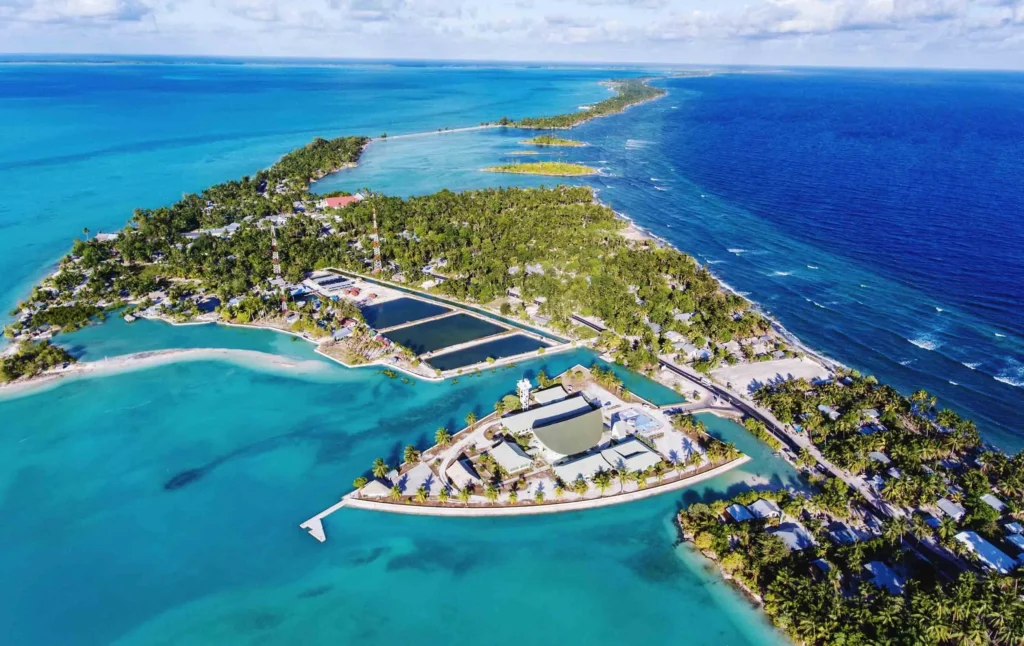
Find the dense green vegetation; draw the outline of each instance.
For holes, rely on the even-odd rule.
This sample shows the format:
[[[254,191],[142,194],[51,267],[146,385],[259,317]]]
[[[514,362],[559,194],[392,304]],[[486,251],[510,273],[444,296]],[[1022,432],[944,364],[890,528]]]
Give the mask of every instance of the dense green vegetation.
[[[665,94],[664,90],[648,85],[645,79],[625,79],[613,81],[612,86],[617,92],[616,96],[604,100],[592,106],[590,110],[547,117],[525,118],[515,122],[505,122],[509,125],[522,128],[541,129],[569,128],[596,117],[617,113],[634,104],[661,96]]]
[[[903,527],[898,520],[888,521],[880,535],[846,545],[830,538],[819,501],[806,499],[783,492],[747,492],[730,501],[692,504],[679,515],[680,526],[697,548],[715,557],[723,569],[764,600],[764,607],[773,622],[799,643],[841,645],[897,644],[904,645],[990,644],[1007,645],[1024,643],[1024,605],[1016,577],[965,573],[951,582],[937,578],[934,568],[911,552],[898,549],[907,537],[922,531],[919,525]],[[749,504],[760,497],[775,500],[788,517],[803,516],[803,523],[818,545],[799,551],[789,552],[780,538],[766,531],[778,523],[778,519],[722,522],[722,513],[730,503]],[[902,571],[907,580],[902,594],[894,594],[873,584],[862,566],[873,561],[887,562]],[[824,569],[814,562],[827,564]]]
[[[116,240],[76,240],[70,253],[61,261],[60,270],[15,310],[27,318],[7,328],[10,336],[48,324],[66,330],[78,328],[103,310],[130,298],[145,303],[150,292],[175,290],[176,299],[203,293],[219,295],[223,301],[235,296],[247,296],[252,287],[272,277],[269,228],[258,226],[258,218],[296,211],[296,203],[311,208],[319,197],[309,192],[310,181],[355,162],[368,139],[359,136],[329,140],[318,139],[288,154],[269,169],[186,196],[169,207],[135,210],[132,220]],[[279,241],[282,260],[289,280],[300,281],[304,271],[339,258],[344,240],[319,237],[324,224],[300,213],[283,228]],[[181,234],[200,228],[222,227],[233,222],[241,226],[232,237],[200,236],[190,243]],[[250,317],[267,309],[255,296],[249,304]],[[176,317],[187,318],[197,312],[182,302]]]
[[[520,142],[521,144],[545,147],[583,147],[585,143],[575,140],[557,137],[553,135],[540,135]]]
[[[68,363],[73,363],[77,360],[62,348],[44,341],[22,343],[13,354],[9,354],[0,359],[0,382],[10,382],[20,378],[35,376],[55,367]]]
[[[483,169],[489,172],[542,175],[553,176],[582,176],[596,174],[598,170],[584,165],[572,163],[543,161],[544,162],[533,162],[509,164],[490,167]]]

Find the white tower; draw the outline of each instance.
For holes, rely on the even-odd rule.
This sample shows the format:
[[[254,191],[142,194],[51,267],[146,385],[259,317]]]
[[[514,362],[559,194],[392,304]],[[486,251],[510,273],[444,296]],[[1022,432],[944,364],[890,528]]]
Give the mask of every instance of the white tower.
[[[517,389],[523,411],[529,408],[530,402],[531,383],[528,379],[524,378],[517,383]]]

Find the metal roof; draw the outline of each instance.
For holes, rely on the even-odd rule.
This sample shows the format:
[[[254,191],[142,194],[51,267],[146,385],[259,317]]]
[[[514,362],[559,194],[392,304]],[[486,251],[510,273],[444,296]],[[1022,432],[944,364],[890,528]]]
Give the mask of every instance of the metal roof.
[[[553,453],[564,456],[573,455],[584,452],[596,446],[600,441],[603,430],[603,420],[601,410],[590,408],[588,404],[588,410],[572,417],[562,419],[544,426],[534,427],[533,432],[537,439],[544,448]]]

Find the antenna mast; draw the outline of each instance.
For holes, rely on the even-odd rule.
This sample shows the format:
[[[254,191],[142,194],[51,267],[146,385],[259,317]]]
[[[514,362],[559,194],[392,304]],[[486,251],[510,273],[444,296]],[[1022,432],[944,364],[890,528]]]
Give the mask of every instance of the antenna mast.
[[[373,261],[373,274],[379,274],[382,270],[382,259],[380,247],[380,241],[376,213],[376,209],[374,206],[373,211],[373,230],[372,241],[374,258]]]

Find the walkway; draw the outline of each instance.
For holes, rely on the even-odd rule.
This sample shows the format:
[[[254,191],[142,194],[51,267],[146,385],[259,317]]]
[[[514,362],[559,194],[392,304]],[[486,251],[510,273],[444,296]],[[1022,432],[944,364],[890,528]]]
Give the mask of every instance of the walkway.
[[[454,316],[461,313],[456,311],[448,311],[443,313],[426,318],[409,321],[391,326],[386,328],[381,328],[376,330],[379,334],[384,334],[404,328],[431,322],[445,318]]]
[[[598,508],[635,501],[679,490],[720,475],[740,466],[750,460],[750,456],[742,456],[734,461],[695,475],[668,483],[635,491],[596,498],[562,502],[534,503],[500,506],[430,506],[408,503],[361,499],[349,494],[345,499],[349,508],[413,515],[451,517],[496,517],[546,514],[579,511]]]

